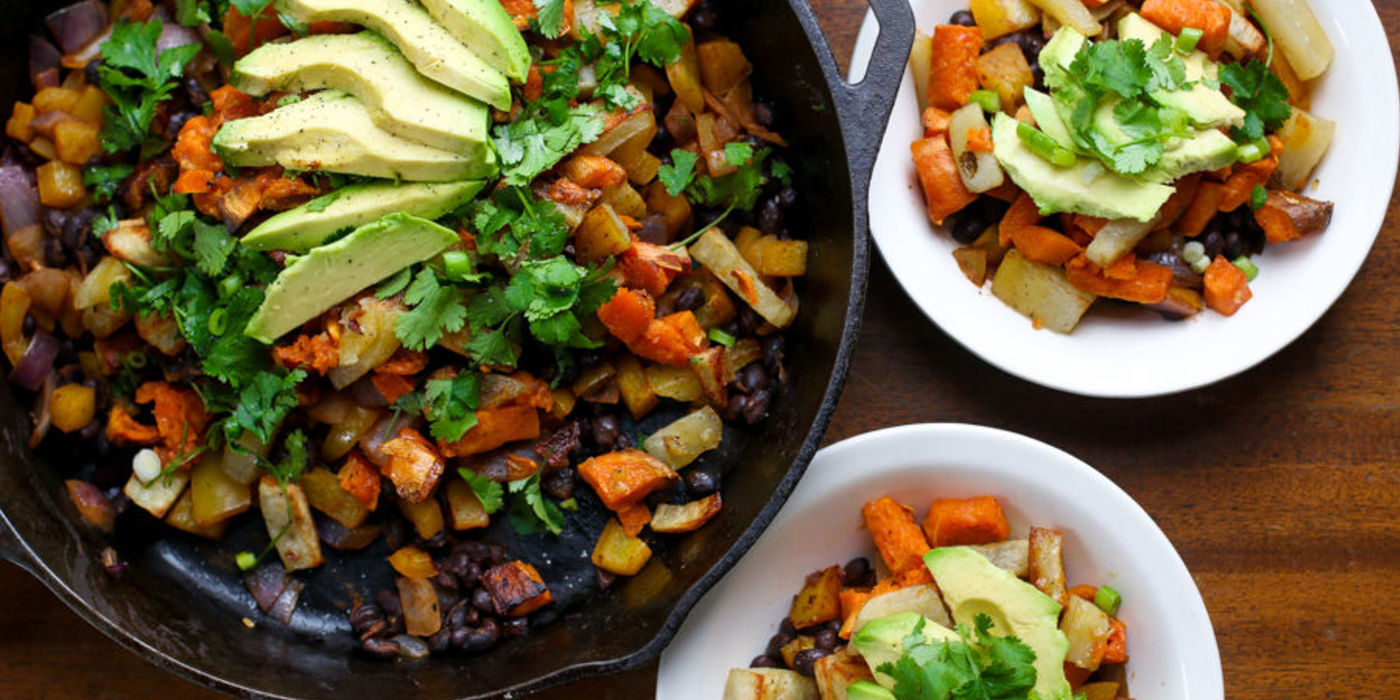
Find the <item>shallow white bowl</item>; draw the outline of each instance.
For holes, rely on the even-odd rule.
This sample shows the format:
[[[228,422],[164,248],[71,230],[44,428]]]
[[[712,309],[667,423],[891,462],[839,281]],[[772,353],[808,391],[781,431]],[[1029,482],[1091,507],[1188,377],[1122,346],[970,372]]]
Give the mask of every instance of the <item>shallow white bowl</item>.
[[[1400,138],[1396,76],[1387,38],[1374,8],[1367,0],[1312,0],[1312,4],[1337,50],[1329,72],[1318,81],[1311,112],[1340,123],[1331,149],[1315,175],[1319,185],[1305,194],[1337,204],[1331,225],[1321,236],[1272,246],[1255,260],[1261,273],[1251,285],[1254,297],[1230,318],[1208,311],[1186,322],[1170,323],[1151,311],[1095,305],[1071,336],[1033,329],[1029,320],[967,281],[952,258],[953,240],[928,222],[908,146],[923,134],[912,79],[906,72],[873,174],[870,198],[871,233],[883,257],[907,293],[929,318],[970,351],[1008,372],[1044,386],[1089,396],[1138,397],[1167,394],[1203,386],[1246,370],[1279,351],[1307,330],[1339,297],[1364,261],[1382,224],[1395,180]],[[967,5],[967,0],[912,0],[919,29],[926,33]],[[852,62],[852,74],[863,75],[877,31],[869,16],[859,34]]]
[[[820,452],[775,520],[739,564],[699,602],[662,656],[656,697],[660,700],[720,700],[728,669],[745,666],[763,650],[808,573],[859,556],[876,556],[859,512],[863,502],[887,494],[915,508],[921,518],[932,498],[995,494],[1006,510],[1015,535],[1022,537],[1030,525],[1061,528],[1065,536],[1065,563],[1071,583],[1110,584],[1123,594],[1120,616],[1128,626],[1128,689],[1137,700],[1215,700],[1223,698],[1222,672],[1214,633],[1200,594],[1179,555],[1153,521],[1126,493],[1085,463],[1064,452],[1024,436],[989,428],[954,424],[924,424],[885,429],[843,441]]]

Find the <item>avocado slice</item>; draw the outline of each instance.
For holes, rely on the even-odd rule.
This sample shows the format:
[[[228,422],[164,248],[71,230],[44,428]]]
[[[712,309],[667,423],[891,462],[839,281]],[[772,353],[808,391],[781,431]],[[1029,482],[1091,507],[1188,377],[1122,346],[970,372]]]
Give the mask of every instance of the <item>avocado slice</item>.
[[[531,60],[528,48],[523,37],[499,0],[421,0],[429,15],[491,66],[513,80],[521,83],[526,79]]]
[[[400,180],[441,182],[491,177],[496,171],[494,153],[484,145],[473,153],[450,152],[398,137],[375,126],[364,103],[347,93],[329,89],[279,108],[267,114],[225,123],[213,137],[212,146],[226,163],[239,167],[277,165],[300,171],[324,171]]]
[[[1072,138],[1068,129],[1055,106],[1052,98],[1047,94],[1028,86],[1023,89],[1023,95],[1027,105],[1038,127],[1062,146],[1072,151],[1076,150],[1077,146]]]
[[[846,687],[845,692],[847,700],[896,700],[896,696],[889,690],[873,682],[866,680],[857,680]]]
[[[1070,167],[1060,168],[1039,157],[1023,144],[1017,134],[1017,120],[999,112],[993,119],[992,130],[995,157],[1015,183],[1032,196],[1043,212],[1059,211],[1080,213],[1112,219],[1131,218],[1141,221],[1150,221],[1174,191],[1172,187],[1158,183],[1137,181],[1114,173],[1095,160],[1081,157]]]
[[[1200,82],[1190,89],[1171,91],[1159,90],[1150,94],[1153,101],[1164,107],[1172,107],[1185,113],[1193,125],[1205,129],[1226,126],[1237,126],[1243,123],[1246,112],[1231,102],[1220,90]],[[1162,37],[1174,38],[1167,32],[1136,13],[1129,13],[1119,20],[1118,33],[1120,40],[1138,39],[1150,46]],[[1195,50],[1183,57],[1187,79],[1192,81],[1215,80],[1219,68],[1203,51]]]
[[[245,235],[240,242],[248,248],[261,251],[279,250],[300,253],[322,244],[337,232],[357,227],[393,213],[399,212],[433,220],[468,203],[486,184],[481,179],[445,183],[371,183],[345,186],[305,204],[272,216]]]
[[[893,678],[878,670],[881,665],[896,663],[904,653],[904,641],[923,623],[920,632],[929,643],[962,641],[957,632],[941,625],[917,612],[905,612],[874,619],[863,626],[851,637],[851,643],[865,660],[877,682],[886,688],[893,688]]]
[[[236,88],[258,97],[274,91],[303,92],[331,88],[351,93],[365,105],[374,124],[391,134],[441,149],[465,153],[483,152],[488,137],[489,110],[485,105],[421,76],[392,44],[370,31],[353,34],[332,34],[309,36],[292,42],[264,44],[235,63],[228,82]]]
[[[340,240],[313,249],[305,255],[293,258],[268,287],[263,302],[246,325],[245,334],[262,342],[270,343],[363,289],[378,282],[407,267],[434,256],[460,240],[453,231],[420,217],[399,213],[386,216],[373,223],[358,228]]]
[[[424,76],[502,110],[509,110],[511,102],[509,82],[504,74],[489,65],[427,14],[425,10],[409,0],[279,0],[279,9],[304,22],[335,21],[355,23],[375,30],[395,45]]]
[[[1235,162],[1238,158],[1238,150],[1235,143],[1225,134],[1217,130],[1209,129],[1200,131],[1172,148],[1165,150],[1161,158],[1148,172],[1144,173],[1144,178],[1165,182],[1169,182],[1192,172],[1219,170]]]
[[[1030,584],[995,566],[983,555],[966,547],[944,547],[931,550],[924,556],[924,560],[944,598],[955,621],[973,628],[976,615],[985,614],[993,619],[993,634],[1016,637],[1035,653],[1036,683],[1033,691],[1043,700],[1070,700],[1072,693],[1063,669],[1069,641],[1058,627],[1062,605]]]

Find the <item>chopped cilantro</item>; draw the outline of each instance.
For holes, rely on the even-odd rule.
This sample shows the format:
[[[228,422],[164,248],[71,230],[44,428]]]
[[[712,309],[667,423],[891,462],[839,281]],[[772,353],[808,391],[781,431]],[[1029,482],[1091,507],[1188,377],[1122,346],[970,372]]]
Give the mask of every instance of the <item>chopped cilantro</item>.
[[[413,308],[397,317],[395,331],[404,346],[414,350],[423,350],[436,345],[445,332],[452,333],[462,330],[466,318],[465,297],[462,290],[454,286],[441,284],[436,274],[431,268],[425,267],[420,271],[404,293],[404,302]]]
[[[91,165],[84,170],[83,177],[84,185],[90,188],[95,202],[102,203],[108,202],[115,196],[122,181],[134,171],[134,166],[123,162],[109,165]]]
[[[284,441],[286,453],[283,459],[277,462],[265,462],[264,465],[269,473],[277,480],[279,484],[285,485],[298,480],[308,464],[308,457],[306,445],[306,437],[302,429],[296,429],[287,435]]]
[[[460,439],[465,433],[477,424],[476,408],[479,402],[479,382],[475,372],[463,371],[453,378],[430,379],[426,384],[423,403],[429,423],[429,429],[433,438],[445,442],[453,442]]]
[[[1230,63],[1219,68],[1219,80],[1223,84],[1231,87],[1231,101],[1246,111],[1244,125],[1231,128],[1231,135],[1237,142],[1244,143],[1261,138],[1268,132],[1277,130],[1291,115],[1291,108],[1287,101],[1290,96],[1287,87],[1265,64],[1256,59],[1251,59],[1246,63]]]
[[[100,46],[102,62],[98,69],[99,85],[113,101],[106,109],[101,141],[107,153],[125,152],[140,145],[147,152],[156,147],[150,129],[158,104],[169,99],[183,73],[185,65],[194,58],[201,48],[200,43],[173,47],[157,52],[157,42],[163,29],[159,19],[137,24],[122,19],[114,26],[110,35]]]
[[[225,437],[235,441],[245,430],[250,431],[262,442],[270,442],[275,431],[289,412],[299,404],[295,388],[306,376],[305,372],[299,369],[283,374],[276,374],[272,372],[261,372],[243,388],[238,397],[238,401],[229,420],[225,424]]]
[[[592,142],[602,133],[604,125],[599,108],[592,105],[582,105],[568,109],[563,118],[557,121],[543,117],[519,120],[494,127],[493,143],[500,160],[503,181],[510,185],[527,185],[537,176],[550,168],[581,145]]]
[[[679,196],[690,184],[693,180],[695,167],[698,161],[698,156],[695,152],[681,149],[672,149],[671,154],[672,163],[661,165],[657,174],[660,181],[671,196]]]
[[[740,166],[744,165],[753,157],[754,153],[753,146],[748,143],[740,141],[730,142],[725,144],[724,149],[725,159],[728,164],[735,166]]]
[[[562,34],[565,17],[564,13],[566,0],[534,0],[534,4],[538,11],[536,20],[539,31],[544,37],[552,39],[557,38]]]
[[[537,471],[529,477],[508,482],[507,487],[510,497],[508,516],[513,529],[519,534],[538,534],[546,531],[558,535],[562,530],[565,522],[563,514],[557,505],[545,498],[540,486],[541,471]]]
[[[481,503],[485,513],[489,515],[499,511],[504,504],[504,490],[501,484],[493,481],[484,476],[466,468],[459,468],[458,472],[471,488]]]
[[[1015,637],[991,635],[993,624],[989,615],[979,614],[974,619],[976,631],[975,640],[966,625],[957,625],[960,641],[929,642],[922,634],[923,620],[919,621],[913,633],[904,640],[904,654],[895,662],[882,664],[876,669],[894,679],[893,693],[898,697],[920,700],[941,700],[945,698],[977,698],[981,700],[1025,700],[1032,697],[1037,675],[1033,662],[1037,656],[1031,648]]]

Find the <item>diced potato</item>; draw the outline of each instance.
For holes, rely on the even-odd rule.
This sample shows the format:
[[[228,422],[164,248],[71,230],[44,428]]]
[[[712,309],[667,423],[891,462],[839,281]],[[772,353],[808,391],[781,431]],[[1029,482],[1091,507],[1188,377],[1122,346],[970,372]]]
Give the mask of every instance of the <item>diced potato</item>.
[[[431,636],[440,630],[442,624],[439,601],[433,584],[428,579],[400,577],[396,581],[407,634],[423,637]]]
[[[74,120],[67,120],[55,125],[53,138],[56,152],[60,160],[70,164],[83,165],[97,155],[102,150],[98,136],[99,128],[95,125],[84,121]]]
[[[1070,596],[1066,604],[1064,614],[1060,623],[1060,629],[1065,635],[1069,643],[1066,661],[1088,671],[1098,670],[1103,652],[1096,653],[1096,649],[1102,649],[1112,631],[1108,615],[1091,602],[1077,596]]]
[[[221,539],[228,525],[228,520],[222,520],[208,524],[202,524],[195,519],[192,492],[187,490],[176,502],[164,519],[167,524],[185,532],[212,540],[217,540]]]
[[[722,419],[711,406],[705,405],[660,429],[648,437],[643,446],[648,453],[675,469],[679,469],[691,463],[701,454],[718,446],[721,442],[723,427]]]
[[[480,500],[467,482],[460,480],[454,480],[447,482],[446,491],[451,528],[458,531],[485,527],[489,525],[489,516],[486,512]]]
[[[790,608],[790,619],[796,629],[803,629],[839,619],[841,613],[839,595],[842,584],[842,566],[834,565],[808,575],[803,587],[794,598]]]
[[[481,577],[482,585],[488,592],[498,613],[516,616],[523,616],[554,601],[552,594],[533,565],[522,561],[511,561],[492,567],[483,573]]]
[[[63,87],[46,87],[39,90],[34,96],[33,105],[39,114],[43,114],[51,112],[65,112],[72,113],[74,107],[81,95],[79,91]]]
[[[666,66],[666,74],[671,86],[677,97],[693,113],[699,113],[705,109],[700,69],[695,45],[692,41],[683,46],[680,57],[677,61]]]
[[[1058,530],[1035,527],[1031,527],[1028,548],[1028,576],[1031,583],[1047,595],[1064,605],[1067,598],[1067,586],[1062,554],[1062,533]]]
[[[723,326],[731,321],[737,316],[738,310],[726,289],[709,271],[702,268],[694,272],[684,279],[683,286],[693,285],[701,289],[705,296],[705,300],[702,306],[694,310],[696,321],[707,330]]]
[[[723,39],[704,41],[696,45],[696,53],[699,63],[701,78],[704,88],[717,95],[727,92],[749,77],[752,67],[744,56],[742,48],[736,43]],[[698,114],[700,110],[691,109]]]
[[[327,373],[335,389],[342,389],[385,361],[399,349],[400,342],[395,332],[395,328],[398,317],[405,309],[400,303],[390,300],[380,300],[367,295],[359,300],[357,305],[350,306],[342,315],[343,319],[354,323],[342,323],[345,328],[340,338],[338,364]]]
[[[690,366],[699,381],[703,395],[710,404],[716,406],[726,406],[728,401],[726,385],[724,379],[726,375],[724,364],[725,350],[722,346],[715,345],[706,350],[696,354],[690,358]]]
[[[1267,40],[1242,10],[1231,7],[1232,14],[1225,46],[1225,51],[1235,58],[1241,60],[1258,55],[1266,50]]]
[[[574,234],[575,245],[578,257],[583,262],[598,263],[611,256],[619,255],[631,246],[631,233],[612,207],[607,204],[599,204],[587,213]]]
[[[246,485],[251,484],[259,477],[260,469],[257,458],[266,456],[270,448],[268,444],[262,442],[253,433],[245,431],[236,443],[229,443],[225,448],[223,458],[220,462],[222,470],[233,480]]]
[[[1313,171],[1329,149],[1336,130],[1336,122],[1317,117],[1295,106],[1289,118],[1276,133],[1285,145],[1278,157],[1278,166],[1273,176],[1281,188],[1300,191],[1307,183]]]
[[[1107,268],[1136,247],[1150,232],[1152,222],[1141,222],[1134,219],[1116,219],[1106,223],[1085,250],[1085,256],[1100,267]]]
[[[104,233],[101,238],[104,246],[113,256],[139,267],[163,267],[171,264],[171,260],[167,255],[157,252],[152,248],[150,231],[145,219],[126,219],[117,222],[116,226]],[[64,164],[58,164],[67,167],[74,167]]]
[[[335,460],[345,456],[380,418],[380,411],[360,406],[354,406],[343,421],[330,427],[326,439],[322,442],[321,453],[322,459]]]
[[[982,107],[977,102],[972,102],[951,113],[949,121],[949,141],[960,178],[969,192],[980,193],[1002,186],[1005,176],[992,151],[974,151],[969,148],[969,138],[973,132],[990,133],[990,127],[985,118]],[[1010,44],[1005,44],[1010,47],[1019,55],[1019,49]]]
[[[592,563],[598,568],[608,572],[620,575],[634,575],[647,563],[652,553],[648,545],[640,538],[627,535],[616,518],[610,518],[596,544],[591,557]]]
[[[848,700],[847,687],[858,680],[874,681],[873,675],[864,659],[854,655],[850,647],[842,647],[834,653],[819,659],[813,664],[813,674],[821,700]]]
[[[1119,696],[1119,692],[1120,684],[1116,682],[1102,681],[1097,682],[1088,683],[1078,688],[1078,691],[1084,695],[1084,700],[1116,700]]]
[[[430,555],[422,549],[414,545],[407,545],[391,553],[388,559],[392,568],[401,575],[410,578],[430,578],[438,575],[438,570]]]
[[[725,685],[724,700],[819,700],[817,685],[812,679],[790,670],[769,668],[751,669],[734,668],[730,671]]]
[[[87,85],[83,89],[78,98],[70,108],[69,112],[79,119],[96,126],[100,129],[104,120],[103,110],[106,104],[106,94],[102,89],[94,85]]]
[[[953,252],[953,256],[963,274],[976,286],[981,287],[985,282],[988,268],[986,250],[969,246],[956,248]]]
[[[241,483],[229,477],[222,468],[222,454],[203,456],[191,471],[190,486],[193,507],[192,518],[202,526],[212,526],[247,511],[251,507],[252,497],[250,484]]]
[[[616,366],[608,361],[601,361],[594,365],[581,370],[570,388],[575,395],[586,397],[605,388],[616,375]]]
[[[908,612],[917,612],[944,626],[952,627],[953,623],[949,617],[937,588],[932,584],[920,584],[899,589],[870,598],[859,608],[852,629],[859,630],[868,622],[890,615]]]
[[[997,92],[1002,110],[1013,114],[1024,99],[1024,89],[1034,85],[1034,79],[1030,66],[1018,45],[1013,42],[1001,45],[983,54],[978,58],[976,67],[979,83],[983,88]]]
[[[703,394],[698,378],[688,367],[681,367],[666,365],[650,365],[645,370],[649,386],[659,396],[683,402],[693,402],[699,400]]]
[[[791,323],[796,314],[796,307],[781,298],[759,278],[758,274],[740,254],[732,241],[717,229],[709,229],[689,249],[692,258],[710,270],[715,277],[751,306],[758,314],[775,327],[784,328]]]
[[[970,9],[985,40],[990,40],[1001,36],[1033,27],[1041,21],[1041,14],[1038,8],[1026,0],[970,0]]]
[[[445,467],[443,459],[434,446],[411,428],[402,428],[394,438],[384,441],[378,450],[388,457],[388,464],[380,469],[395,486],[401,503],[417,503],[429,500]],[[439,511],[439,528],[441,516]]]
[[[117,257],[105,256],[89,270],[88,274],[79,285],[74,297],[74,307],[81,310],[97,306],[106,306],[109,302],[109,291],[112,283],[129,281],[131,275],[130,270]]]
[[[131,319],[129,314],[113,309],[108,306],[96,306],[81,311],[81,318],[82,326],[96,338],[100,339],[109,337]]]
[[[406,519],[413,524],[416,532],[424,540],[430,539],[443,529],[445,523],[441,507],[435,499],[429,499],[415,503],[400,501],[399,506],[400,510]]]
[[[1335,50],[1324,29],[1318,20],[1308,0],[1251,0],[1250,4],[1271,34],[1277,46],[1283,53],[1299,78],[1305,82],[1318,77],[1326,72],[1334,55]]]
[[[1030,319],[1038,326],[1062,333],[1070,333],[1096,297],[1078,289],[1069,283],[1062,269],[1027,260],[1014,249],[1007,252],[993,279],[992,292],[1001,300]]]
[[[34,132],[30,122],[37,116],[37,112],[31,104],[16,101],[11,115],[6,124],[6,135],[18,141],[27,143],[34,138]]]
[[[1010,572],[1020,578],[1026,578],[1029,574],[1029,540],[1020,539],[980,545],[973,545],[968,547],[984,555],[993,565]]]
[[[683,194],[673,196],[668,193],[662,183],[657,181],[650,184],[647,189],[646,203],[649,210],[662,215],[665,219],[668,236],[674,237],[679,234],[691,217],[691,206]]]
[[[646,373],[638,359],[629,353],[624,353],[615,359],[617,386],[623,401],[634,419],[639,419],[651,412],[659,404],[659,398],[648,382]]]
[[[776,236],[766,235],[758,238],[746,246],[740,248],[746,260],[761,274],[767,276],[792,277],[805,275],[808,246],[806,241],[780,239]]]
[[[52,160],[57,157],[57,153],[53,143],[50,139],[36,134],[32,141],[29,144],[29,149],[39,156],[48,160]]]
[[[80,204],[87,195],[82,179],[82,171],[78,166],[60,161],[51,161],[39,166],[36,170],[38,190],[41,203],[48,207],[67,208]]]
[[[1097,35],[1102,31],[1102,27],[1096,20],[1081,0],[1030,0],[1031,4],[1040,8],[1048,17],[1052,17],[1061,24],[1072,27],[1081,34],[1092,37]]]
[[[360,501],[340,487],[338,477],[326,469],[318,467],[303,473],[300,483],[311,506],[342,525],[347,529],[353,530],[361,525],[369,515],[369,510]]]
[[[133,474],[124,487],[123,491],[132,503],[146,510],[158,518],[163,518],[185,489],[190,479],[189,471],[176,471],[162,475],[145,485]]]
[[[646,203],[629,182],[605,189],[601,201],[613,208],[616,213],[638,219],[646,216]]]
[[[279,485],[273,478],[264,476],[259,483],[259,501],[268,536],[273,539],[283,566],[289,571],[313,568],[320,565],[323,561],[320,543],[306,497],[300,486],[296,484]]]
[[[87,426],[92,421],[95,414],[95,402],[96,394],[94,388],[81,384],[66,384],[55,389],[51,396],[49,405],[52,426],[66,433],[75,432]]]
[[[701,527],[722,510],[722,502],[721,495],[717,492],[703,498],[681,505],[675,505],[667,503],[658,504],[652,516],[650,526],[653,531],[663,533],[680,533],[693,531]]]
[[[629,141],[623,143],[610,154],[627,172],[629,182],[638,186],[646,185],[654,180],[661,165],[661,160],[647,150],[656,130],[642,132]]]
[[[793,666],[796,655],[801,652],[815,647],[815,639],[813,635],[807,634],[803,634],[795,637],[790,641],[782,646],[779,653],[788,667]]]
[[[654,116],[649,105],[645,105],[604,132],[597,140],[580,148],[578,152],[589,155],[606,155],[625,142],[643,132],[656,129]],[[635,92],[635,88],[628,87],[630,92]]]
[[[153,313],[146,315],[138,315],[135,319],[135,325],[138,336],[152,346],[167,356],[172,357],[179,355],[183,351],[187,344],[173,316],[167,313]]]
[[[927,99],[927,89],[932,59],[932,37],[916,30],[908,61],[910,73],[914,83],[918,105],[921,113],[928,106]]]

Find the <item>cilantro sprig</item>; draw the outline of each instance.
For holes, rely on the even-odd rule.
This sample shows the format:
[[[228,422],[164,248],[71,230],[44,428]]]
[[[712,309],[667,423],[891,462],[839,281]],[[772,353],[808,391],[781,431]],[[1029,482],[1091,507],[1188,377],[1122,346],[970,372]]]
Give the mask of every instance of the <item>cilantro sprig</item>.
[[[1247,63],[1228,63],[1219,69],[1220,83],[1231,87],[1231,100],[1247,112],[1242,126],[1232,128],[1231,135],[1237,142],[1244,143],[1262,138],[1266,132],[1277,130],[1291,116],[1292,108],[1287,102],[1291,95],[1280,78],[1270,70],[1265,62],[1252,58]]]
[[[992,635],[993,621],[988,615],[978,614],[974,619],[975,635],[963,624],[957,626],[959,641],[930,642],[922,634],[923,620],[919,621],[914,630],[904,641],[904,653],[895,663],[883,663],[876,669],[894,679],[894,694],[901,699],[938,700],[961,698],[972,700],[1026,700],[1032,697],[1037,675],[1034,663],[1036,656],[1031,648],[1015,637]]]
[[[160,145],[149,132],[158,105],[168,99],[177,87],[185,67],[201,49],[199,44],[171,47],[158,52],[156,46],[163,27],[159,19],[138,24],[123,20],[118,22],[100,48],[103,61],[98,70],[99,85],[113,101],[106,109],[101,141],[106,153],[119,153],[141,146],[144,156],[152,154]]]
[[[716,226],[736,210],[752,210],[763,188],[770,178],[782,180],[787,177],[788,168],[781,160],[771,159],[772,151],[767,147],[756,149],[747,142],[729,142],[724,147],[725,163],[735,167],[734,172],[717,177],[697,174],[698,154],[675,148],[671,153],[671,164],[661,166],[657,176],[670,195],[677,196],[683,192],[692,204],[722,210],[720,215],[698,230],[673,244],[672,248],[683,248],[706,231]]]
[[[453,442],[459,439],[478,422],[475,411],[479,404],[479,380],[475,373],[466,370],[453,377],[429,379],[423,392],[412,392],[401,397],[395,402],[395,408],[408,413],[425,414],[429,421],[429,432],[434,439],[446,442]]]
[[[458,473],[472,489],[480,502],[485,513],[491,515],[506,507],[509,522],[517,534],[540,534],[546,532],[557,535],[562,531],[565,521],[561,506],[546,498],[541,487],[542,472],[538,471],[527,477],[507,482],[503,485],[467,468],[459,468]]]

